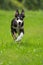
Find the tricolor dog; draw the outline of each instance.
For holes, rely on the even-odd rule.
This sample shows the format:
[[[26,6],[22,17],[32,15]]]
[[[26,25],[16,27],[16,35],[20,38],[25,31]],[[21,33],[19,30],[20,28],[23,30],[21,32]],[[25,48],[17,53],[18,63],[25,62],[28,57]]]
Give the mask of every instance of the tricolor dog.
[[[24,34],[24,21],[23,20],[25,16],[24,14],[24,10],[23,9],[20,15],[18,10],[16,10],[15,17],[11,22],[11,31],[12,35],[15,40],[16,41],[20,41],[22,38]],[[18,37],[17,35],[18,33]]]

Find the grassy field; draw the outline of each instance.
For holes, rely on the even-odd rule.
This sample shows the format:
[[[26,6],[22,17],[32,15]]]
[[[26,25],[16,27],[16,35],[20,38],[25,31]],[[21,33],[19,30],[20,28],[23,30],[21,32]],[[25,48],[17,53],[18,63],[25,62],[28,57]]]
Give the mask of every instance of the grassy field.
[[[16,43],[13,39],[11,35],[10,28],[10,26],[12,18],[14,18],[14,11],[1,11],[0,9],[0,65],[43,65],[43,11],[25,11],[25,16],[26,16],[24,20],[24,25],[25,33],[23,38],[21,42],[20,43]]]

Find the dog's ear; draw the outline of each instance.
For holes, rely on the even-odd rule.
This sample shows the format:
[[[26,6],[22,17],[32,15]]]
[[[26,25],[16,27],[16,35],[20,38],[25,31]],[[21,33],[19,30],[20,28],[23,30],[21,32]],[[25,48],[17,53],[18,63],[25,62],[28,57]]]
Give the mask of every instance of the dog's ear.
[[[19,14],[19,12],[17,8],[15,15],[16,18]]]
[[[21,14],[24,19],[25,15],[25,14],[23,8]]]

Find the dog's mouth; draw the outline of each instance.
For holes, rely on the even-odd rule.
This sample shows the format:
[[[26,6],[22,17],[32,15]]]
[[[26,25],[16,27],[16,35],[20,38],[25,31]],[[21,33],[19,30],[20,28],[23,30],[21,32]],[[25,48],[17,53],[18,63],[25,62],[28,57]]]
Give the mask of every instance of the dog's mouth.
[[[19,25],[21,25],[21,22],[19,22]]]

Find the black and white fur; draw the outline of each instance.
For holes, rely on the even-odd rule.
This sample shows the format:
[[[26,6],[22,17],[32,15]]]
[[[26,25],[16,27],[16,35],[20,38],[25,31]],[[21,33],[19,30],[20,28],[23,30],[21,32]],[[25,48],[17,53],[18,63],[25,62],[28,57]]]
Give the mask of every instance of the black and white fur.
[[[11,22],[11,31],[12,35],[15,40],[16,41],[20,41],[22,38],[24,34],[24,21],[23,20],[25,16],[24,14],[24,10],[23,9],[20,15],[18,10],[16,10],[15,17]],[[15,35],[18,33],[18,36]]]

